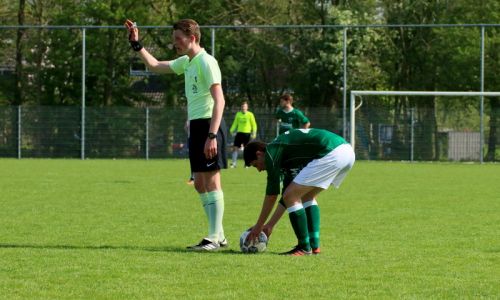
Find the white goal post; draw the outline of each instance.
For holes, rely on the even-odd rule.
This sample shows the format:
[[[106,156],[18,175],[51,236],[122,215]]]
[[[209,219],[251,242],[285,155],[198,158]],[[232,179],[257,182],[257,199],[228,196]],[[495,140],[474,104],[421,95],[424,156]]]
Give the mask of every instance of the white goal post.
[[[363,90],[352,90],[350,98],[350,143],[354,150],[355,148],[355,111],[361,106],[362,102],[356,107],[355,102],[357,96],[380,95],[378,96],[477,96],[481,97],[480,118],[480,158],[480,162],[483,163],[483,155],[484,127],[483,123],[484,107],[484,96],[498,97],[500,96],[500,92],[474,92],[440,91],[385,91]]]

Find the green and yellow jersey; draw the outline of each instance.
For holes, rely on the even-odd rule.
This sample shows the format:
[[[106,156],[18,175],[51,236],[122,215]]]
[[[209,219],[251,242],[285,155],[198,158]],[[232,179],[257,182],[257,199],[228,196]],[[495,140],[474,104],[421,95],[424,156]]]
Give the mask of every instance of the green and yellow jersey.
[[[289,130],[299,128],[303,125],[310,122],[308,118],[303,114],[303,112],[298,109],[294,108],[289,112],[285,112],[283,109],[279,108],[275,113],[276,119],[281,120],[279,128],[279,135]]]
[[[267,174],[267,180],[266,195],[278,195],[280,192],[280,176],[285,172],[292,169],[301,168],[308,164],[312,160],[320,158],[326,155],[339,146],[348,142],[345,139],[338,135],[329,131],[321,129],[294,129],[280,135],[274,140],[266,146],[265,162]]]
[[[219,66],[215,58],[202,49],[197,55],[190,60],[187,55],[178,58],[170,62],[170,67],[176,75],[184,74],[185,80],[185,92],[188,103],[188,120],[211,118],[213,110],[214,100],[211,95],[210,89],[213,84],[221,84],[221,74]]]
[[[257,131],[257,126],[254,115],[253,113],[248,111],[244,113],[240,111],[238,112],[237,112],[234,120],[230,129],[230,133],[239,132],[246,133],[250,133],[253,135],[255,135]]]

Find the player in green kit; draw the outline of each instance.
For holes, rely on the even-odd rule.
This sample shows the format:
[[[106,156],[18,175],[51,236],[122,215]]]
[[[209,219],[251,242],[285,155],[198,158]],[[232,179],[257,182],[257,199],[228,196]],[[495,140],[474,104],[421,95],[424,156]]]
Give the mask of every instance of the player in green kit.
[[[234,120],[232,125],[230,129],[231,134],[235,134],[235,140],[234,138],[232,157],[232,162],[231,167],[235,169],[236,165],[238,156],[238,152],[241,148],[246,146],[251,139],[255,139],[257,131],[257,126],[253,112],[248,111],[248,104],[245,100],[241,105],[241,111],[237,112]]]
[[[188,247],[188,249],[198,251],[214,251],[227,246],[222,224],[224,209],[224,198],[221,184],[220,169],[228,167],[225,152],[225,126],[222,118],[225,102],[221,82],[221,73],[216,59],[207,53],[200,45],[200,28],[196,21],[189,19],[184,19],[174,23],[172,37],[174,46],[179,57],[169,61],[159,61],[155,58],[140,44],[138,30],[134,22],[127,20],[125,25],[129,32],[129,41],[133,50],[136,51],[149,70],[158,73],[173,73],[179,75],[183,74],[185,79],[185,92],[188,103],[189,137],[189,154],[191,169],[194,173],[194,186],[199,195],[200,199],[208,220],[208,235],[195,245]]]
[[[289,94],[283,94],[280,98],[280,108],[276,112],[275,116],[279,123],[279,135],[291,129],[304,128],[310,128],[310,122],[308,118],[298,109],[293,107],[293,97]]]
[[[293,106],[294,99],[290,94],[286,93],[280,96],[280,108],[276,111],[275,116],[278,121],[279,128],[277,133],[282,134],[288,130],[302,128],[306,129],[310,127],[310,122],[303,112]],[[264,228],[264,232],[269,236],[271,233],[274,226],[280,219],[286,209],[283,198],[280,198],[278,209],[277,209],[268,223]],[[309,221],[319,224],[319,207],[315,198],[304,201],[304,206],[309,216]],[[288,185],[299,172],[303,165],[299,168],[289,169],[282,176],[283,185],[282,194]],[[317,238],[311,238],[311,242],[319,252],[319,237]]]
[[[246,239],[254,240],[264,228],[267,220],[272,211],[280,191],[280,177],[288,170],[302,168],[283,192],[284,203],[288,212],[291,223],[298,241],[298,245],[289,251],[282,254],[300,256],[319,253],[319,248],[312,247],[310,236],[319,233],[319,216],[313,216],[314,222],[308,218],[304,204],[310,199],[315,199],[318,194],[332,185],[338,188],[355,162],[355,155],[351,146],[341,137],[329,131],[320,129],[295,129],[284,133],[268,144],[256,141],[249,143],[244,151],[245,165],[254,166],[259,171],[267,170],[267,179],[266,194],[259,217]]]

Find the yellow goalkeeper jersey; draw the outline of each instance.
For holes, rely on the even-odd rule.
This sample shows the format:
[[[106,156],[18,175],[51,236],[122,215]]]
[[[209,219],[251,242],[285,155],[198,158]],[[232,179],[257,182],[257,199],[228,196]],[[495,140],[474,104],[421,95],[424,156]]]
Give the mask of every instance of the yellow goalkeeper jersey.
[[[247,133],[251,133],[255,135],[257,131],[257,126],[254,115],[253,113],[248,111],[244,113],[240,111],[238,112],[237,112],[234,120],[230,129],[231,134],[232,133],[237,132]]]

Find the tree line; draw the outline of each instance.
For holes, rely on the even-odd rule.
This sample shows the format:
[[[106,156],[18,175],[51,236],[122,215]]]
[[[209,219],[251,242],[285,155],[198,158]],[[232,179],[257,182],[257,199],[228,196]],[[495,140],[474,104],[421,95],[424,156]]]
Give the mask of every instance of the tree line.
[[[237,0],[187,1],[117,0],[94,1],[90,0],[0,0],[0,25],[121,25],[126,18],[134,19],[141,25],[168,25],[181,18],[193,18],[203,25],[297,25],[304,24],[327,25],[391,24],[500,24],[500,2],[493,0],[472,1],[426,0],[309,1],[295,0],[251,1]],[[202,44],[209,50],[215,52],[223,73],[223,85],[228,106],[237,106],[243,99],[255,106],[275,108],[279,93],[292,92],[301,108],[323,107],[333,112],[342,108],[343,94],[343,30],[335,28],[301,29],[234,28],[216,30],[215,49],[211,49],[209,29],[202,30]],[[348,89],[393,90],[451,90],[478,91],[480,87],[480,27],[413,27],[369,28],[357,27],[347,30]],[[82,31],[78,29],[20,29],[0,29],[0,67],[6,71],[0,74],[0,105],[79,105],[81,100],[82,64]],[[183,78],[172,76],[132,77],[129,72],[136,60],[128,45],[125,30],[109,29],[91,29],[86,32],[87,106],[184,106]],[[438,151],[436,99],[417,99],[409,96],[366,101],[361,110],[368,119],[377,117],[371,111],[378,108],[387,110],[386,116],[396,129],[393,138],[396,143],[405,140],[409,108],[415,108],[424,142],[418,152],[426,159],[436,159]],[[500,38],[497,27],[485,27],[485,91],[500,91],[499,70]],[[141,29],[144,45],[161,59],[171,59],[176,54],[169,48],[171,29]],[[490,98],[485,108],[488,116],[487,159],[494,160],[499,137],[500,99]],[[477,106],[477,98],[460,101],[448,101],[443,104],[446,112],[463,111]]]

